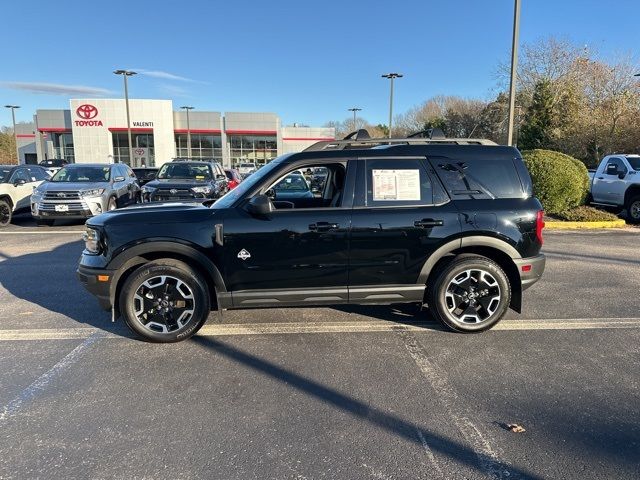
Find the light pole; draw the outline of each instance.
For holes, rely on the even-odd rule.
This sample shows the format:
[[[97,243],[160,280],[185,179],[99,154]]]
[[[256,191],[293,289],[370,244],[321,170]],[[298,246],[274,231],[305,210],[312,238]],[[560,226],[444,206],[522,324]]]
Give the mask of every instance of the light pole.
[[[353,112],[353,131],[355,131],[357,130],[356,123],[356,114],[357,112],[363,110],[360,108],[356,107],[352,107],[347,110]]]
[[[19,164],[20,164],[20,160],[19,149],[17,139],[16,125],[15,116],[15,109],[20,108],[20,106],[14,105],[5,105],[5,108],[7,108],[11,109],[12,115],[13,128],[14,140],[16,146],[17,162]]]
[[[403,77],[403,74],[395,73],[382,74],[382,77],[390,80],[390,88],[389,111],[389,121],[388,138],[391,138],[392,119],[393,109],[393,91],[394,79]]]
[[[509,113],[507,139],[507,143],[509,146],[513,145],[514,115],[515,104],[516,82],[517,63],[518,55],[519,21],[520,23],[520,0],[515,0],[512,44],[511,67],[510,81],[509,100]]]
[[[133,71],[120,69],[112,72],[117,75],[122,75],[124,78],[124,87],[126,108],[127,126],[128,137],[129,151],[129,164],[132,164],[133,160],[133,150],[131,130],[130,121],[129,102],[128,95],[128,85],[127,78],[138,73]]]
[[[191,135],[190,128],[189,111],[195,108],[192,106],[182,106],[181,109],[186,110],[187,122],[187,146],[188,158],[191,158],[192,154],[191,145]]]

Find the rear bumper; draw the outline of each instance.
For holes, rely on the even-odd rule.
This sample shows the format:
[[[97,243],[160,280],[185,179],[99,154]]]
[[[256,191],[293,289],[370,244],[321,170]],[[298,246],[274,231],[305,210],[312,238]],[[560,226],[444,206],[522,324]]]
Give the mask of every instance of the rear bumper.
[[[544,272],[546,259],[544,255],[541,254],[533,257],[518,259],[513,259],[516,265],[520,274],[522,290],[525,290],[538,281]]]
[[[108,311],[112,309],[113,303],[112,305],[111,287],[113,279],[114,271],[110,270],[92,268],[81,265],[80,264],[76,272],[78,278],[85,288],[96,297],[101,307]],[[99,276],[102,278],[99,280]]]

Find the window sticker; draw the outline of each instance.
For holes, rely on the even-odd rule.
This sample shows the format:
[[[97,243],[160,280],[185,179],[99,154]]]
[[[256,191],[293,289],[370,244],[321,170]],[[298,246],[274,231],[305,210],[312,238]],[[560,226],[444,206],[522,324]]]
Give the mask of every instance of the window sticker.
[[[413,201],[420,200],[420,173],[419,169],[383,170],[372,170],[373,182],[373,201]]]

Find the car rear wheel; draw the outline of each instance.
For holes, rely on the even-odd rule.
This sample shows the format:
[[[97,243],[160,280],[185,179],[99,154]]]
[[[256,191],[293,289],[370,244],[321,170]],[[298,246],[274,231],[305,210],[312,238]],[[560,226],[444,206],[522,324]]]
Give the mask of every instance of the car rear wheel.
[[[507,311],[511,296],[511,288],[507,276],[498,264],[488,258],[480,256],[464,256],[454,260],[438,272],[432,285],[429,289],[429,295],[428,302],[431,313],[446,326],[455,331],[469,333],[485,331],[497,324]]]
[[[8,226],[11,222],[12,216],[12,210],[11,206],[8,202],[4,200],[0,200],[0,227],[4,227]]]
[[[635,196],[630,200],[626,210],[628,220],[632,223],[640,223],[640,196]]]
[[[120,296],[120,309],[127,324],[133,331],[149,341],[161,343],[167,343],[185,340],[195,334],[207,320],[210,310],[208,289],[200,274],[183,262],[171,259],[162,259],[145,264],[130,275],[123,285]]]

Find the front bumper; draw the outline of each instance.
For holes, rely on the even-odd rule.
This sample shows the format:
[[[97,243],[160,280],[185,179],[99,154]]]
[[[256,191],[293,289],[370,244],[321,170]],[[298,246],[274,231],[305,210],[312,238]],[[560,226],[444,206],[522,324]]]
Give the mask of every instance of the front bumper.
[[[541,277],[545,269],[546,257],[542,254],[536,255],[538,256],[528,258],[514,259],[514,262],[518,269],[519,274],[520,274],[522,290],[525,290],[538,281]]]
[[[60,219],[64,218],[73,219],[86,219],[106,211],[107,207],[107,199],[101,196],[96,197],[85,197],[68,200],[62,200],[40,199],[31,202],[31,212],[33,217],[39,219]]]
[[[102,308],[108,311],[112,309],[113,305],[111,290],[111,286],[114,278],[115,271],[109,270],[92,268],[81,265],[80,264],[76,272],[78,278],[85,288],[97,298],[99,303]]]

